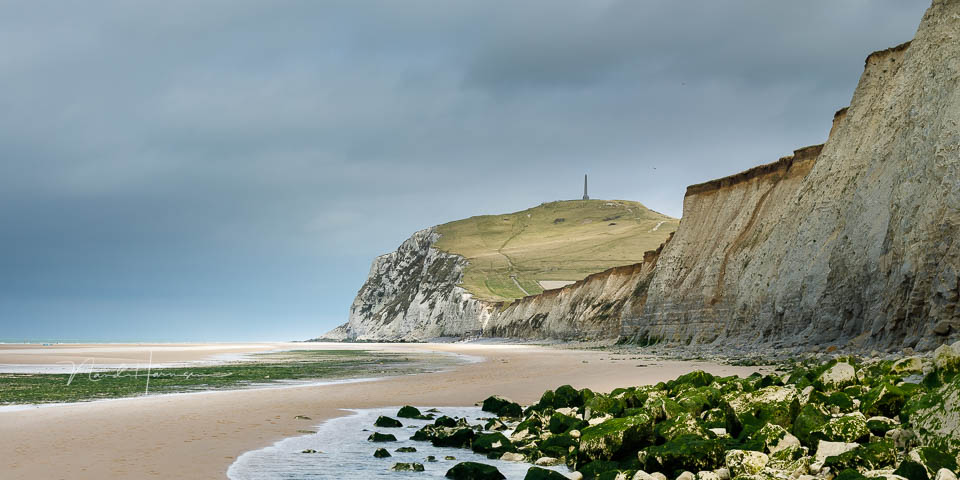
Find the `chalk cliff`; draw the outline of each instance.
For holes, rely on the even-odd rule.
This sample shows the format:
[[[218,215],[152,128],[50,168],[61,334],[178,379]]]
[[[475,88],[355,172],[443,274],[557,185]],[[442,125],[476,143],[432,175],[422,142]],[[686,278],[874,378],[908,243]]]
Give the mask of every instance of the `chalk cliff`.
[[[960,22],[960,0],[934,0],[912,42],[871,54],[849,107],[837,112],[826,144],[797,150],[792,156],[728,177],[687,188],[682,221],[674,236],[657,252],[649,252],[643,263],[609,270],[560,289],[525,298],[506,307],[479,303],[454,286],[463,267],[463,260],[425,247],[434,233],[424,230],[408,249],[378,259],[371,272],[394,280],[391,286],[369,279],[354,304],[345,336],[361,338],[374,334],[403,338],[474,334],[530,338],[608,338],[621,336],[687,343],[746,342],[785,346],[828,344],[866,348],[931,347],[960,338]],[[429,261],[414,270],[404,256],[418,254]],[[353,324],[355,314],[375,319],[362,326]]]
[[[367,280],[361,288],[351,307],[348,322],[321,337],[332,340],[399,340],[414,341],[442,337],[459,337],[479,334],[484,320],[492,310],[490,306],[472,298],[465,290],[457,285],[462,281],[465,258],[432,248],[439,237],[434,228],[429,228],[417,232],[402,244],[396,251],[377,257],[372,264]]]
[[[849,107],[837,113],[828,141],[820,148],[803,149],[792,158],[735,177],[690,187],[685,198],[683,219],[675,237],[665,248],[650,281],[646,300],[623,317],[624,333],[653,336],[675,341],[708,342],[723,338],[791,344],[832,343],[887,347],[908,345],[928,349],[957,334],[960,327],[960,124],[960,1],[936,0],[924,17],[913,42],[871,54]]]

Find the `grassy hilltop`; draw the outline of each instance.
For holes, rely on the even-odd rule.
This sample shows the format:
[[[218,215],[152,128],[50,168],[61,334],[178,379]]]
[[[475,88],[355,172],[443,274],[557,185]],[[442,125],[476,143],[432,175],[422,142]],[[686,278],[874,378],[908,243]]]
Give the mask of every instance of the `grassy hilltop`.
[[[478,216],[441,225],[437,230],[442,235],[435,248],[465,257],[469,262],[462,286],[478,298],[491,301],[512,300],[544,291],[539,281],[575,281],[612,267],[641,262],[645,251],[656,249],[678,226],[679,220],[650,210],[637,202],[618,200],[575,200],[546,203],[523,211],[508,214]]]

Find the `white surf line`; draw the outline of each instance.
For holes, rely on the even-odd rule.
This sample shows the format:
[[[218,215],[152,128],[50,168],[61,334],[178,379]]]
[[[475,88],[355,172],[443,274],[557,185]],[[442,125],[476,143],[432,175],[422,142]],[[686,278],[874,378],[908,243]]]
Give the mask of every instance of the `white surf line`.
[[[656,231],[659,229],[662,224],[667,223],[664,221],[660,221],[651,231],[651,232]]]

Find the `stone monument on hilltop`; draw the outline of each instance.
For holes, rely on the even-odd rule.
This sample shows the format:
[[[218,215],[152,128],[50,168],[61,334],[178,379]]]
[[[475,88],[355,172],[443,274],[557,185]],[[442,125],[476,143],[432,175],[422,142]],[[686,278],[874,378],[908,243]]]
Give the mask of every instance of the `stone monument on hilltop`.
[[[589,198],[587,190],[587,176],[585,173],[584,178],[584,190],[582,199],[585,200],[589,200]]]

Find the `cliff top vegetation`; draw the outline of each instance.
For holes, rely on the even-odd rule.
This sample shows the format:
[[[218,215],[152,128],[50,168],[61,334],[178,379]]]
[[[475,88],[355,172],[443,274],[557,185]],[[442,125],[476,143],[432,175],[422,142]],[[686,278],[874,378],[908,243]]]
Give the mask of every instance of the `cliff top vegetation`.
[[[575,281],[612,267],[642,262],[644,251],[656,249],[679,226],[679,220],[648,209],[638,202],[618,200],[575,200],[545,203],[533,208],[509,214],[477,216],[440,225],[437,230],[442,236],[434,246],[438,249],[465,257],[470,264],[465,272],[462,286],[476,297],[487,301],[508,301],[543,292],[541,281]]]

